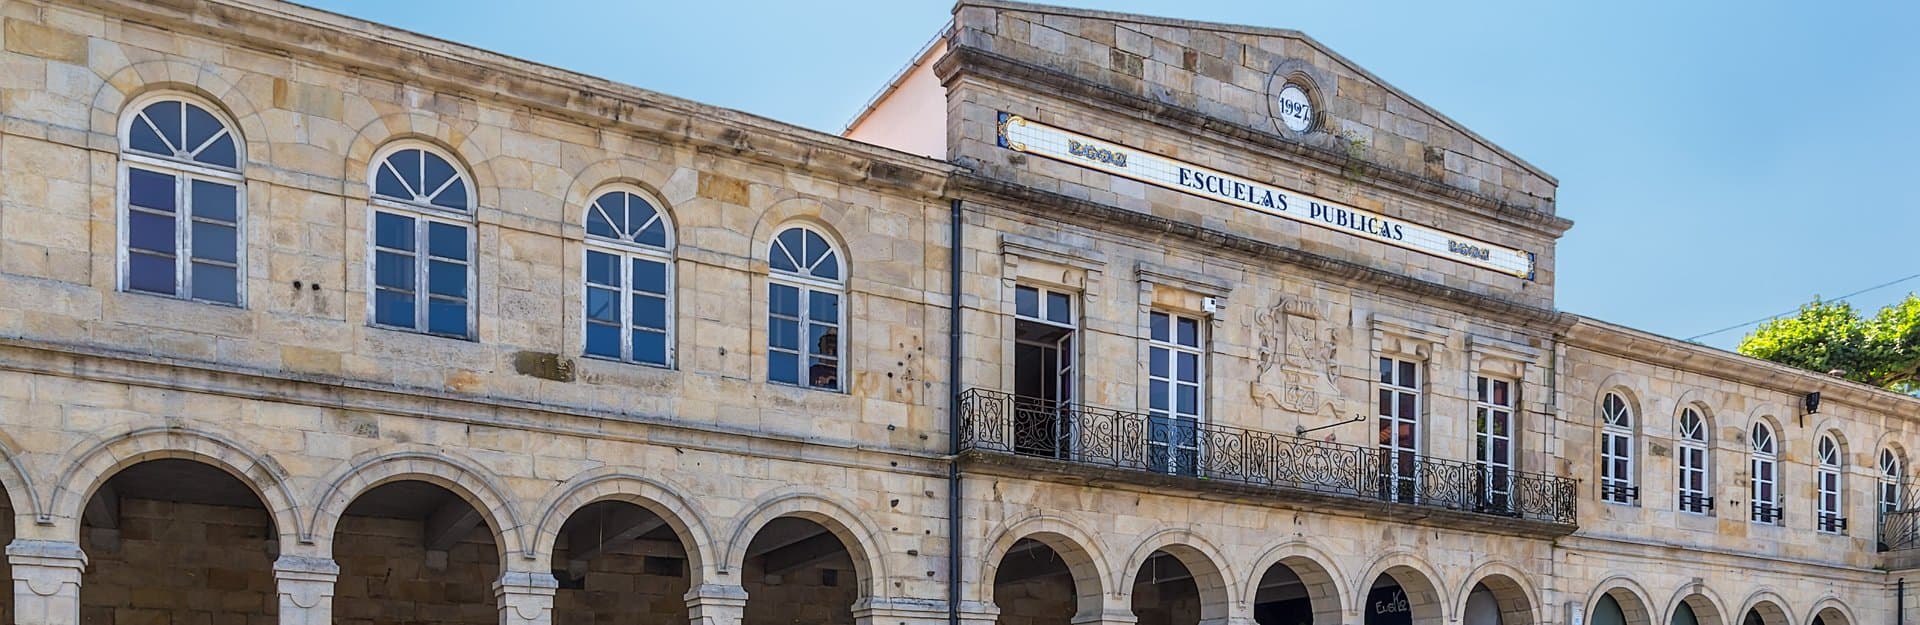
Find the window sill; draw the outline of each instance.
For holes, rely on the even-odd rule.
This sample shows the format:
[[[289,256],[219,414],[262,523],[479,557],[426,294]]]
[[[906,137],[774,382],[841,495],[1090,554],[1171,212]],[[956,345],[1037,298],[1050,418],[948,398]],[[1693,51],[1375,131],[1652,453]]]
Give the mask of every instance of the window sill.
[[[597,363],[606,363],[642,367],[648,369],[666,371],[677,371],[677,367],[672,364],[660,364],[638,361],[633,361],[593,354],[582,353],[580,357],[583,361],[589,361]]]

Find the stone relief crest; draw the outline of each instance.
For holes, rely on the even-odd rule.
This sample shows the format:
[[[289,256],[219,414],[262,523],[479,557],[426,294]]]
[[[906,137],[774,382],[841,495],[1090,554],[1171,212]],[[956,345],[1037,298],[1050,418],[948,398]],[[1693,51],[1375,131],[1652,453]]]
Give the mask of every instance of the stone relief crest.
[[[1337,352],[1341,334],[1337,327],[1323,327],[1317,305],[1309,301],[1282,297],[1272,306],[1258,313],[1255,320],[1260,343],[1258,373],[1251,390],[1255,403],[1264,406],[1275,406],[1291,412],[1319,414],[1324,406],[1333,415],[1341,415],[1342,398],[1338,386]]]

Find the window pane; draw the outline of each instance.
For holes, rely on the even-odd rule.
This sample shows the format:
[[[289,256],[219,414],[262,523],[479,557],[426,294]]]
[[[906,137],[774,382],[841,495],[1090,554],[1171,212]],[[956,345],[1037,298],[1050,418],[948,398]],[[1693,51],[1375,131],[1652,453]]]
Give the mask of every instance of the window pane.
[[[1196,387],[1188,385],[1176,385],[1177,410],[1181,414],[1198,414],[1198,409],[1197,402],[1198,390]]]
[[[630,210],[632,211],[630,228],[642,228],[632,239],[640,244],[659,248],[667,248],[666,225],[664,219],[657,219],[657,211],[642,199],[634,196]]]
[[[659,365],[667,364],[666,335],[662,332],[642,330],[632,332],[633,350],[633,360],[640,362]]]
[[[1065,324],[1071,324],[1071,298],[1065,294],[1049,292],[1047,296],[1047,319],[1056,323]]]
[[[1170,377],[1169,367],[1170,363],[1169,350],[1158,347],[1150,348],[1149,371],[1150,376],[1158,378],[1166,378]]]
[[[633,259],[632,263],[633,289],[639,291],[658,294],[665,294],[667,290],[666,267],[665,263],[652,260],[638,259]]]
[[[799,325],[796,321],[777,319],[771,319],[769,329],[769,344],[771,348],[798,351],[800,347],[799,342]]]
[[[424,151],[417,149],[403,149],[395,152],[387,158],[388,163],[398,174],[401,180],[407,183],[413,192],[398,196],[401,199],[412,201],[415,193],[424,194],[433,191],[428,188],[422,188],[421,171],[421,159]]]
[[[143,112],[158,130],[161,136],[174,146],[185,150],[188,146],[182,146],[184,139],[184,134],[182,126],[182,109],[183,103],[178,101],[161,101],[148,106]],[[169,150],[161,153],[171,157],[173,151]]]
[[[192,298],[234,304],[238,303],[236,268],[228,266],[211,265],[203,263],[193,263],[191,269],[193,273],[192,282]]]
[[[423,183],[418,190],[422,193],[432,193],[454,177],[454,169],[447,160],[435,154],[422,151],[421,156],[424,166]]]
[[[129,205],[166,211],[174,211],[176,202],[175,185],[176,180],[174,176],[130,167],[128,171],[129,195]]]
[[[838,324],[840,319],[839,312],[839,295],[831,292],[809,291],[809,316],[812,321],[831,324]]]
[[[1415,363],[1408,361],[1398,363],[1399,370],[1399,374],[1397,382],[1399,386],[1414,387],[1417,383]]]
[[[132,290],[170,295],[175,294],[175,264],[174,259],[133,252],[128,254],[128,288]]]
[[[412,256],[383,251],[377,251],[375,259],[375,282],[377,286],[390,287],[411,292],[415,287],[415,272]]]
[[[133,211],[128,213],[128,246],[133,249],[154,251],[169,255],[175,254],[175,220],[172,216]]]
[[[802,264],[809,268],[814,268],[829,250],[827,243],[819,234],[811,231],[802,231],[804,239],[804,252],[802,256]]]
[[[1378,416],[1389,417],[1393,415],[1392,408],[1393,403],[1392,399],[1393,393],[1383,389],[1378,392],[1377,413]]]
[[[212,260],[230,263],[237,262],[236,233],[233,226],[196,221],[191,224],[192,230],[191,249],[194,258]]]
[[[1392,362],[1390,359],[1382,358],[1378,361],[1379,378],[1379,382],[1384,383],[1392,383]]]
[[[1398,413],[1402,418],[1411,419],[1417,415],[1415,395],[1410,393],[1398,393]]]
[[[586,255],[585,266],[586,279],[590,284],[594,284],[617,287],[621,286],[619,271],[620,258],[613,255],[589,250]]]
[[[193,179],[191,193],[191,211],[194,216],[228,222],[237,222],[237,190],[234,186]]]
[[[415,328],[415,302],[411,294],[378,289],[375,294],[375,318],[377,323],[407,328]]]
[[[204,148],[196,155],[195,160],[209,164],[233,168],[237,168],[237,152],[235,140],[232,135],[228,134],[223,136]]]
[[[404,185],[399,177],[389,168],[384,164],[376,169],[375,178],[375,195],[409,201],[413,199],[412,194]]]
[[[799,271],[801,260],[803,231],[797,228],[784,231],[777,238],[777,245],[774,246],[771,261],[774,268],[791,272]]]
[[[1162,380],[1152,380],[1150,384],[1150,390],[1149,405],[1152,410],[1159,411],[1167,411],[1170,407],[1171,395],[1168,383]]]
[[[620,341],[621,329],[617,326],[594,323],[590,323],[586,325],[585,343],[585,352],[590,355],[617,358],[621,358],[621,346]]]
[[[1035,288],[1023,287],[1016,287],[1016,315],[1031,318],[1039,318],[1039,295]]]
[[[1182,352],[1177,354],[1178,367],[1177,369],[1178,379],[1183,382],[1198,382],[1198,355],[1191,353]]]
[[[633,317],[633,325],[638,328],[664,329],[666,325],[666,300],[662,297],[647,295],[636,295],[632,297]]]
[[[1167,314],[1155,312],[1150,314],[1150,340],[1164,342],[1169,341],[1170,332],[1169,329],[1169,318]]]
[[[466,306],[464,302],[434,299],[428,302],[428,332],[465,337],[467,332]]]
[[[467,265],[437,260],[430,260],[428,267],[429,291],[434,294],[460,298],[465,298],[467,294]]]
[[[467,228],[460,226],[436,222],[428,222],[428,250],[430,255],[448,259],[467,260]]]
[[[816,388],[831,389],[838,389],[838,360],[833,358],[816,358],[812,359],[809,369],[810,385]]]
[[[198,106],[189,104],[185,106],[186,120],[186,139],[181,148],[187,150],[197,150],[224,127],[218,120],[205,110]]]
[[[618,325],[620,321],[620,298],[616,292],[610,290],[598,288],[588,288],[586,300],[586,314],[589,319]]]
[[[617,239],[621,237],[620,233],[610,220],[609,215],[617,215],[618,207],[603,210],[604,202],[610,199],[603,195],[603,201],[589,206],[587,211],[586,227],[588,234],[608,238]]]
[[[770,381],[792,384],[799,384],[799,367],[797,355],[789,352],[769,352],[769,377]]]
[[[1178,327],[1177,338],[1179,344],[1191,347],[1198,347],[1198,324],[1196,320],[1188,318],[1180,318],[1177,324]]]
[[[772,314],[793,317],[799,317],[799,302],[800,294],[798,289],[791,286],[779,284],[770,284],[769,310]]]
[[[129,146],[134,150],[164,156],[173,156],[173,152],[142,116],[132,120],[130,126]]]
[[[400,250],[415,251],[414,240],[415,242],[414,220],[410,217],[389,213],[380,212],[375,214],[375,242],[377,246]]]
[[[445,208],[464,211],[470,206],[467,189],[463,181],[456,180],[450,184],[438,195],[432,200],[433,204]]]
[[[810,324],[807,347],[810,354],[826,356],[837,356],[837,333],[834,328],[820,324]]]

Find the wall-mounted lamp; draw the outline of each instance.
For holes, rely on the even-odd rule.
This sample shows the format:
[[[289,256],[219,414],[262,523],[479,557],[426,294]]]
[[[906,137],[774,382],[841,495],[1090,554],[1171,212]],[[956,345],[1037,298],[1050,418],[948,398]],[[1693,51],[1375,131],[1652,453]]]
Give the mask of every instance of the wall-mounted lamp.
[[[1818,410],[1821,402],[1821,393],[1817,391],[1806,394],[1803,398],[1803,405],[1805,410],[1800,421],[1799,425],[1804,426],[1804,416],[1818,414]]]

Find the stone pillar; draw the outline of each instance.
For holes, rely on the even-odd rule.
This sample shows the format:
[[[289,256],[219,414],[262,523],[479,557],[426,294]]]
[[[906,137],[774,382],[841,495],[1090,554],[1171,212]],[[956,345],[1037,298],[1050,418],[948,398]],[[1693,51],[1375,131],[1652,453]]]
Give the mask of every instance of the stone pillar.
[[[1253,609],[1251,603],[1233,603],[1229,602],[1224,613],[1211,618],[1202,617],[1199,621],[1199,625],[1258,625],[1253,615]]]
[[[744,611],[748,595],[742,586],[734,585],[705,584],[691,588],[685,596],[691,625],[740,625],[744,618]]]
[[[1090,613],[1084,610],[1071,620],[1072,625],[1134,625],[1138,619],[1132,611],[1130,606],[1120,607],[1110,605],[1097,612]]]
[[[996,606],[990,603],[971,601],[963,601],[960,607],[959,613],[961,625],[996,625],[1001,610]]]
[[[274,567],[278,598],[278,621],[280,625],[332,625],[332,602],[339,573],[339,566],[330,558],[284,555],[275,560]]]
[[[501,625],[549,625],[552,620],[553,600],[558,584],[551,574],[519,571],[507,571],[494,585]]]
[[[19,625],[80,625],[80,586],[88,558],[77,543],[58,541],[18,539],[7,546],[6,551],[13,580],[15,622]]]
[[[945,625],[948,616],[945,601],[907,598],[862,598],[854,604],[852,612],[856,625]]]

